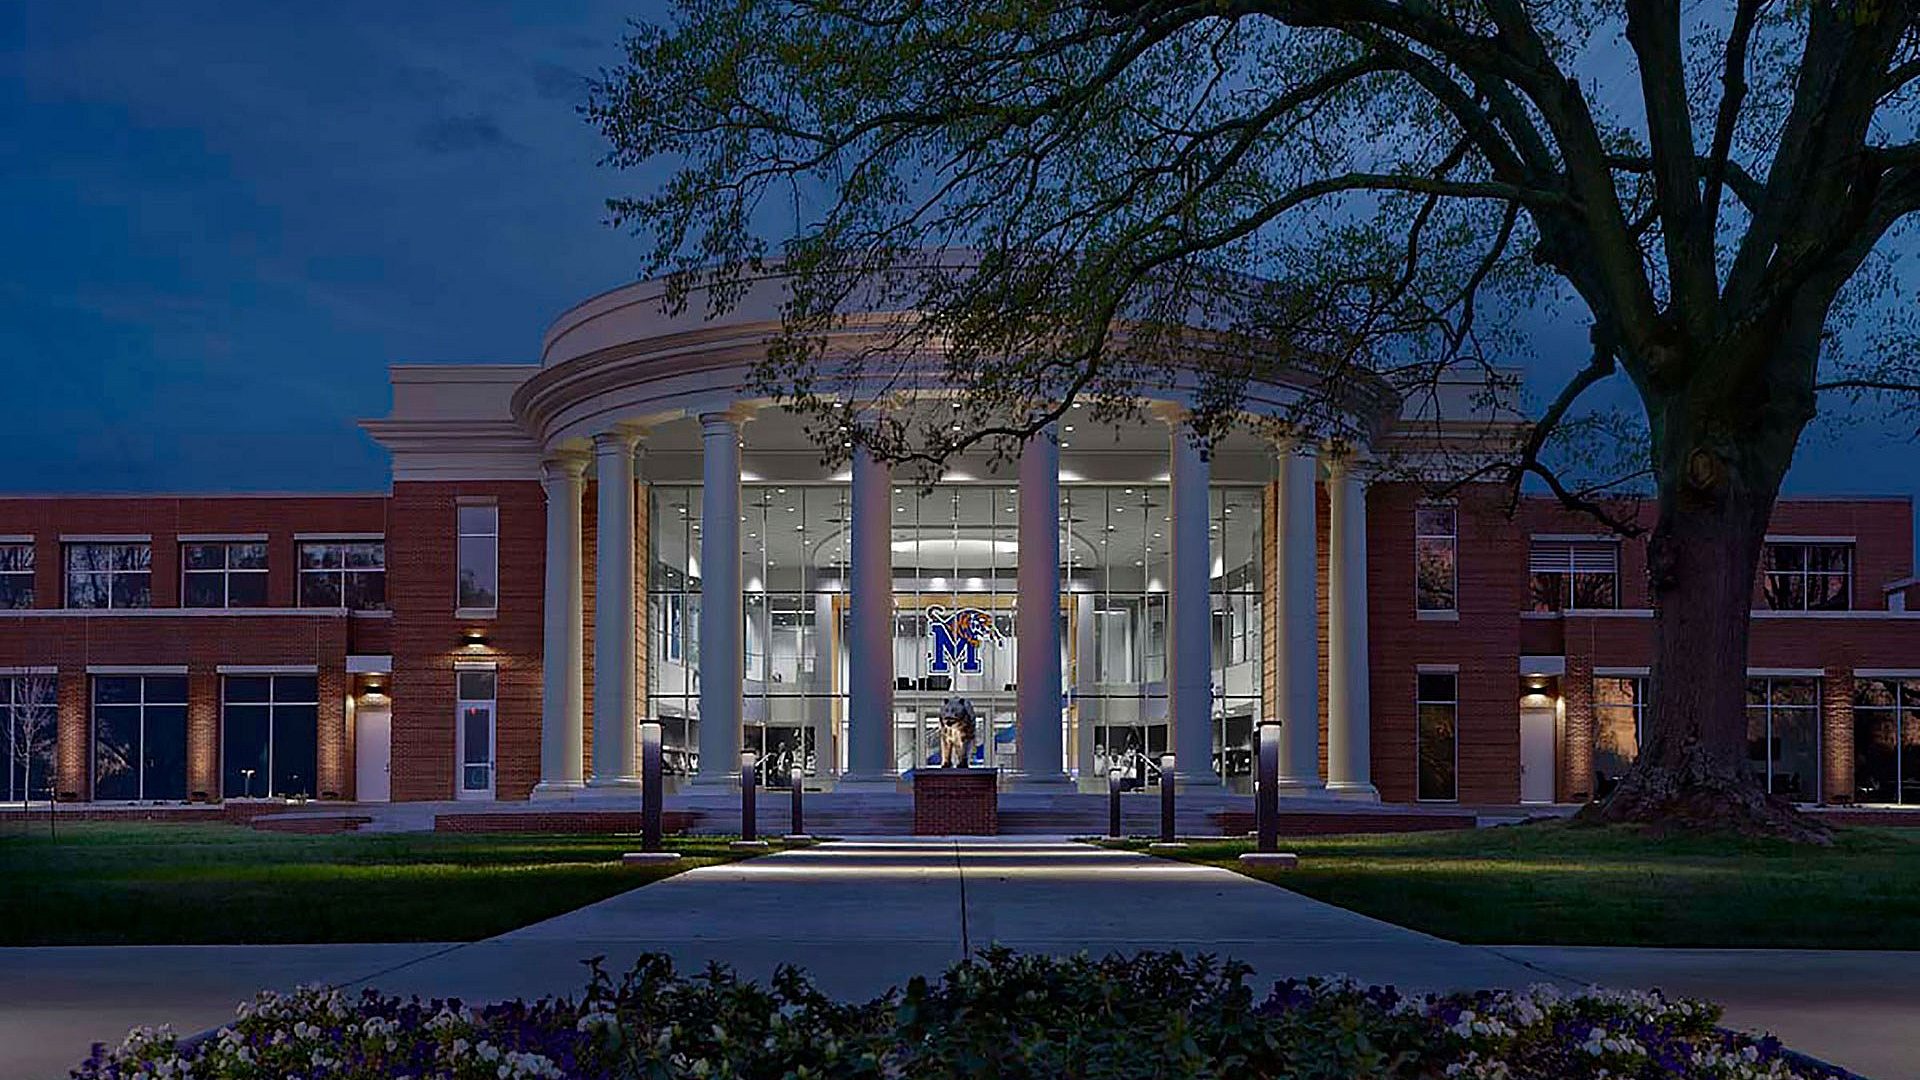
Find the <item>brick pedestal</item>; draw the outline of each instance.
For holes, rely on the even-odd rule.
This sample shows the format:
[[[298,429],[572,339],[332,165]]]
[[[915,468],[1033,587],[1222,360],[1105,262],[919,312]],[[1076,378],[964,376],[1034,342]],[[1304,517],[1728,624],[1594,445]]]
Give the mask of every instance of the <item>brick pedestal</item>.
[[[915,835],[994,835],[998,832],[997,809],[998,770],[986,768],[916,769],[912,774]]]

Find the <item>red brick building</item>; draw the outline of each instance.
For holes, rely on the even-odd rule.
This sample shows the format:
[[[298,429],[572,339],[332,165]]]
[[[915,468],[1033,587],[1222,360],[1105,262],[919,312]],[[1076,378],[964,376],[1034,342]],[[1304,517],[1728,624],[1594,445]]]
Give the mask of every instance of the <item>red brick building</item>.
[[[660,722],[675,784],[726,783],[745,751],[770,771],[800,768],[823,787],[883,784],[928,760],[946,701],[964,696],[981,717],[980,760],[1031,786],[1155,787],[1169,762],[1187,786],[1246,787],[1255,725],[1283,721],[1283,782],[1300,796],[1495,805],[1588,799],[1613,782],[1634,756],[1651,636],[1642,547],[1540,499],[1507,516],[1498,489],[1468,488],[1441,502],[1308,442],[1274,446],[1243,430],[1203,457],[1181,436],[1178,388],[1161,404],[1168,423],[1108,429],[1070,419],[1005,466],[963,460],[935,484],[898,483],[869,458],[828,470],[795,418],[744,395],[745,371],[777,315],[775,294],[751,295],[720,323],[663,314],[646,282],[592,299],[555,322],[537,364],[396,366],[392,415],[365,425],[394,455],[392,491],[381,495],[0,498],[0,795],[118,804],[272,798],[395,800],[585,798],[632,789],[640,722]],[[1920,801],[1920,667],[1909,499],[1789,499],[1778,507],[1756,593],[1749,708],[1754,771],[1789,798],[1834,803]],[[1248,410],[1274,409],[1294,389],[1281,376],[1252,388]]]

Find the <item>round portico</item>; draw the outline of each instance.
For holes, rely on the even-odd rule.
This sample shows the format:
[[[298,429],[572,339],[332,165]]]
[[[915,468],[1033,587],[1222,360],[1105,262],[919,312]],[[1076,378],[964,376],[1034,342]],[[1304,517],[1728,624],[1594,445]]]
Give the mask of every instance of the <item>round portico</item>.
[[[891,784],[936,752],[939,704],[968,697],[983,720],[978,761],[1003,768],[1023,786],[1105,785],[1112,770],[1131,788],[1158,785],[1162,755],[1174,754],[1181,785],[1245,785],[1258,723],[1283,720],[1282,781],[1293,791],[1374,797],[1368,767],[1364,468],[1308,440],[1277,445],[1241,429],[1204,455],[1186,437],[1182,380],[1172,379],[1143,425],[1097,425],[1079,408],[1024,445],[1012,463],[960,456],[929,486],[857,451],[845,467],[828,469],[797,416],[748,395],[748,373],[779,329],[780,278],[759,278],[724,316],[709,320],[697,295],[676,315],[663,312],[661,284],[644,282],[593,298],[559,318],[545,338],[541,368],[513,394],[513,416],[540,444],[548,503],[541,795],[634,786],[639,721],[663,723],[669,771],[695,784],[731,784],[747,749],[776,777],[795,766],[824,784]],[[1303,388],[1280,378],[1252,386],[1245,408],[1279,414]],[[1331,520],[1326,555],[1326,686],[1321,683],[1319,485]],[[937,409],[945,388],[923,381],[889,399]],[[591,770],[583,762],[589,656],[592,706]],[[592,627],[584,617],[591,560]],[[1320,770],[1323,715],[1328,767]]]

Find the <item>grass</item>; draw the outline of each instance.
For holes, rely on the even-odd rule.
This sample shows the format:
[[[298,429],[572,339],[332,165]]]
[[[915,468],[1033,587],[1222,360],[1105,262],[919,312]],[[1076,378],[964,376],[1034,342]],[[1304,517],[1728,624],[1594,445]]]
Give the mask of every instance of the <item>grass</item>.
[[[233,825],[60,823],[57,840],[6,820],[0,823],[0,945],[281,943],[459,941],[480,939],[579,907],[688,869],[738,858],[723,839],[667,840],[684,858],[667,865],[623,866],[618,858],[637,847],[636,837],[548,835],[352,834],[309,836],[264,833]]]
[[[1168,856],[1222,866],[1361,913],[1460,942],[1492,944],[1920,949],[1920,831],[1843,828],[1831,849],[1718,836],[1651,837],[1634,830],[1538,823],[1521,826],[1415,834],[1282,838],[1282,849],[1299,855],[1297,870],[1241,869],[1236,856],[1252,848],[1246,841],[1197,842]]]

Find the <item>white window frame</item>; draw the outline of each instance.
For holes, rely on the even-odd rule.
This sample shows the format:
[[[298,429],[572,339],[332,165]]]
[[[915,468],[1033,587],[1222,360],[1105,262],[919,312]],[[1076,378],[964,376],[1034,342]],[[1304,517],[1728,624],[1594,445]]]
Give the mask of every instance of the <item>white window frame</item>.
[[[1423,665],[1416,669],[1414,702],[1415,706],[1415,792],[1417,802],[1432,803],[1459,803],[1460,696],[1458,665]],[[1447,797],[1426,797],[1420,791],[1421,728],[1420,717],[1421,707],[1427,705],[1447,705],[1453,709],[1453,794]],[[1451,700],[1428,699],[1421,696],[1420,681],[1423,676],[1446,676],[1454,682]]]
[[[1776,761],[1773,753],[1775,711],[1788,709],[1804,709],[1808,706],[1777,706],[1772,702],[1774,684],[1778,682],[1808,681],[1814,683],[1814,760],[1813,769],[1814,791],[1801,805],[1817,805],[1825,799],[1825,733],[1827,684],[1823,671],[1818,669],[1748,669],[1747,680],[1766,683],[1765,704],[1758,706],[1743,703],[1743,715],[1757,708],[1763,709],[1766,720],[1765,742],[1767,752],[1764,786],[1769,793],[1773,793]]]
[[[87,701],[87,729],[88,793],[91,801],[102,801],[129,805],[151,801],[145,791],[145,747],[149,724],[146,712],[150,706],[170,707],[183,706],[189,710],[188,721],[189,738],[192,726],[190,685],[183,701],[149,701],[147,684],[150,679],[183,676],[187,671],[176,667],[146,667],[90,666],[88,670]],[[141,684],[139,702],[119,703],[110,707],[137,706],[139,718],[138,737],[135,744],[135,759],[132,768],[136,781],[136,796],[130,800],[98,800],[98,722],[97,711],[100,706],[95,680],[102,678],[137,678]],[[190,749],[187,770],[187,796],[192,797],[192,765]]]
[[[1856,609],[1855,585],[1857,561],[1857,545],[1853,538],[1770,536],[1764,540],[1760,572],[1760,595],[1765,606],[1762,610],[1816,612],[1836,610],[1851,611]],[[1809,603],[1809,584],[1815,578],[1827,578],[1839,576],[1827,571],[1814,571],[1809,568],[1810,554],[1813,548],[1840,548],[1846,552],[1845,591],[1846,605],[1840,609],[1814,608]],[[1800,603],[1799,607],[1775,608],[1768,599],[1767,578],[1774,576],[1800,578]],[[1796,548],[1800,550],[1800,570],[1768,570],[1767,565],[1768,551],[1777,548]]]
[[[179,545],[179,560],[181,571],[180,606],[211,610],[223,608],[265,606],[270,603],[270,599],[263,590],[261,605],[235,605],[232,600],[231,581],[233,575],[258,575],[264,582],[269,574],[268,564],[255,568],[236,568],[232,566],[231,549],[236,546],[259,547],[264,558],[270,564],[271,558],[266,536],[238,538],[181,538]],[[204,578],[218,576],[220,580],[221,602],[216,605],[188,604],[188,583],[195,576]],[[191,547],[216,547],[220,549],[222,566],[217,569],[189,569],[187,551]]]
[[[455,665],[456,697],[453,714],[455,730],[454,792],[456,800],[489,801],[496,798],[498,775],[498,670],[496,664],[484,662],[463,662]],[[488,711],[488,782],[484,790],[467,788],[465,773],[467,767],[465,714],[469,706],[485,706]],[[494,682],[492,698],[471,698],[463,696],[459,685],[462,674],[487,674]]]
[[[456,617],[467,618],[491,617],[497,614],[500,588],[499,569],[499,549],[500,531],[498,501],[490,498],[458,499],[455,510],[455,583]],[[487,606],[468,606],[461,603],[460,580],[463,563],[462,556],[463,542],[470,539],[482,539],[490,541],[489,547],[494,604]],[[490,511],[491,532],[467,532],[460,522],[461,512],[470,509],[484,509]]]
[[[315,699],[311,701],[279,698],[279,685],[281,677],[317,677],[317,668],[307,667],[255,669],[241,666],[220,669],[220,700],[219,723],[220,741],[217,777],[223,787],[226,773],[226,751],[228,743],[228,705],[261,706],[267,708],[267,764],[262,795],[250,795],[250,789],[238,795],[222,791],[222,800],[265,801],[280,798],[272,793],[272,780],[277,752],[275,731],[278,708],[313,706],[318,714],[319,685],[315,678]],[[228,696],[229,680],[235,677],[268,679],[268,700],[251,702],[231,702]],[[313,778],[314,799],[320,796],[318,775]]]
[[[42,720],[46,722],[45,734],[51,737],[46,758],[47,772],[39,777],[50,792],[57,787],[58,731],[58,675],[55,669],[16,669],[0,670],[0,724],[8,729],[8,756],[0,765],[0,802],[30,802],[34,777],[30,772],[34,759],[31,744],[24,748],[20,745],[21,727],[30,722],[37,728]],[[45,702],[22,700],[24,688],[42,685],[52,688],[53,700]],[[33,721],[21,721],[21,713],[31,716],[44,709]],[[13,786],[17,779],[22,785],[15,800]]]
[[[0,570],[0,578],[25,578],[25,595],[29,601],[23,608],[33,608],[37,603],[37,546],[31,536],[0,537],[0,549],[23,549],[26,553],[26,570]]]
[[[388,596],[385,579],[387,575],[386,540],[383,535],[370,534],[366,535],[334,536],[302,535],[295,538],[296,604],[301,607],[315,606],[307,602],[305,584],[310,576],[333,576],[336,580],[340,602],[337,606],[350,610],[390,610],[390,600],[383,600],[383,607],[363,609],[354,608],[347,604],[345,577],[348,573],[361,574],[379,573],[383,580],[382,597]],[[344,554],[340,565],[336,567],[307,568],[303,550],[310,546],[338,546],[343,548],[378,545],[381,550],[381,566],[377,569],[362,567],[347,567]]]
[[[1581,539],[1534,536],[1529,539],[1528,566],[1528,611],[1534,610],[1532,580],[1535,574],[1551,573],[1561,576],[1560,604],[1553,612],[1609,611],[1621,609],[1622,585],[1619,563],[1619,545],[1617,540],[1609,538]],[[1581,606],[1574,580],[1577,575],[1603,575],[1611,575],[1613,604],[1604,606]]]
[[[1452,502],[1422,502],[1415,505],[1414,513],[1414,594],[1416,611],[1428,615],[1439,613],[1457,613],[1459,606],[1459,571],[1458,562],[1460,557],[1458,507]],[[1449,592],[1452,602],[1445,607],[1427,607],[1422,602],[1420,583],[1420,550],[1423,542],[1445,540],[1451,553]],[[1428,511],[1446,511],[1449,521],[1449,530],[1445,533],[1422,532],[1420,525],[1422,513]]]
[[[76,610],[145,610],[152,608],[152,547],[150,538],[120,538],[100,537],[96,538],[62,538],[63,607],[76,609],[72,601],[74,574],[103,575],[107,578],[107,604],[103,607],[84,607]],[[147,553],[147,568],[143,570],[125,570],[110,568],[103,570],[74,570],[71,566],[71,551],[81,547],[130,548],[145,548]],[[148,603],[144,605],[117,606],[113,599],[115,581],[118,577],[144,575],[148,580]]]

